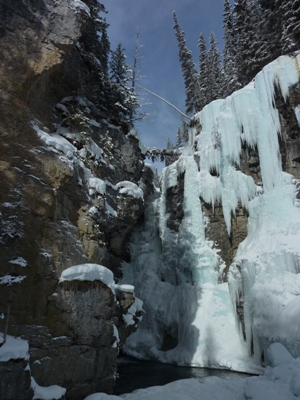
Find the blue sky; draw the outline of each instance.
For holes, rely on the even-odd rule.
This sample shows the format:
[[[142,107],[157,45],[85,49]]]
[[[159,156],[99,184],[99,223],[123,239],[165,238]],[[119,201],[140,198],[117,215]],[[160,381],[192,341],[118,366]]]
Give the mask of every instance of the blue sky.
[[[171,11],[176,11],[180,26],[185,33],[187,47],[192,51],[195,61],[198,66],[198,53],[197,43],[201,32],[203,33],[208,47],[209,35],[211,31],[215,33],[221,49],[223,45],[223,33],[222,24],[223,0],[101,0],[108,12],[106,18],[110,26],[108,32],[112,49],[116,48],[120,41],[125,49],[128,64],[132,66],[137,26],[140,33],[140,42],[143,46],[141,53],[142,57],[141,64],[141,75],[145,77],[140,80],[140,85],[145,87],[165,98],[181,110],[185,112],[185,101],[184,82],[181,73],[181,68],[178,57],[178,47],[173,27],[174,23]],[[169,106],[147,93],[143,100],[153,103],[144,110],[153,115],[147,120],[137,125],[137,129],[144,144],[149,147],[165,147],[168,137],[175,143],[176,139],[177,128],[181,124],[180,115]]]

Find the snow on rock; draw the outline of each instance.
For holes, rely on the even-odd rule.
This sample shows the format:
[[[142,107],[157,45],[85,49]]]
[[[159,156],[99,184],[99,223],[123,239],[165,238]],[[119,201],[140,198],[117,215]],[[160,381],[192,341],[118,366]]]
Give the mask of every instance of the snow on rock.
[[[117,211],[112,208],[108,203],[106,200],[105,205],[105,211],[107,215],[112,217],[116,217],[118,216]]]
[[[117,328],[113,323],[114,336],[116,340],[115,341],[112,346],[114,348],[118,347],[120,342],[119,333]]]
[[[135,129],[131,129],[127,136],[130,137],[130,136],[136,138],[139,142],[139,148],[141,151],[141,153],[145,155],[149,149],[148,147],[144,145],[144,144],[141,140],[136,130]]]
[[[114,276],[112,272],[107,268],[101,265],[88,263],[86,264],[82,264],[70,267],[63,271],[59,280],[59,282],[80,280],[83,281],[92,281],[99,280],[109,287],[114,294]]]
[[[89,177],[89,186],[90,188],[95,190],[98,193],[102,195],[104,195],[106,192],[106,185],[105,181],[104,181],[100,179],[95,177],[91,177],[90,179]]]
[[[47,145],[52,147],[57,150],[62,152],[67,158],[68,159],[64,161],[66,161],[71,168],[73,168],[73,164],[69,161],[67,161],[68,160],[72,160],[77,150],[69,141],[60,135],[56,133],[52,133],[51,135],[44,131],[39,128],[37,124],[33,122],[32,125],[33,129],[37,132],[38,135]]]
[[[127,312],[127,314],[123,315],[123,318],[127,326],[136,324],[134,317],[141,321],[142,320],[142,316],[138,317],[135,315],[139,312],[144,311],[143,308],[143,301],[135,297],[135,301],[134,302],[130,307]]]
[[[65,394],[66,393],[66,389],[57,385],[53,385],[46,387],[39,386],[36,382],[32,376],[31,379],[31,386],[34,392],[33,400],[37,399],[38,400],[58,400],[62,398]]]
[[[29,360],[29,355],[28,351],[29,349],[28,342],[18,337],[13,337],[9,335],[6,336],[6,341],[0,348],[0,362],[4,362],[8,361],[12,359],[22,359]],[[1,332],[0,337],[2,343],[3,341],[3,335]]]
[[[135,183],[128,181],[123,181],[121,182],[120,182],[115,185],[121,194],[128,195],[138,199],[140,198],[143,199],[144,195],[143,190],[136,185]]]
[[[14,259],[9,261],[10,264],[18,265],[22,267],[26,267],[27,266],[27,262],[24,258],[20,257],[16,257],[18,258],[14,258]]]
[[[18,276],[6,275],[2,277],[0,277],[0,285],[10,285],[16,283],[20,283],[27,277],[25,276]]]
[[[115,289],[118,290],[123,291],[121,292],[132,293],[133,295],[134,291],[134,287],[133,285],[125,284],[115,284]]]
[[[78,9],[84,11],[89,17],[90,15],[90,10],[88,6],[83,2],[80,0],[72,0],[71,5],[72,8]]]

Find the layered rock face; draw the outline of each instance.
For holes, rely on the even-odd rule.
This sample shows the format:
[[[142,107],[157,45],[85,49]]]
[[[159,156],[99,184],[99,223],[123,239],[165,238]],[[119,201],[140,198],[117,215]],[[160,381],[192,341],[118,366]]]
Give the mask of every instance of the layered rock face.
[[[117,278],[120,274],[121,261],[129,259],[127,244],[132,229],[144,212],[145,199],[152,189],[146,186],[152,171],[145,171],[138,140],[134,134],[128,134],[128,127],[109,120],[109,116],[98,108],[94,90],[98,83],[97,72],[89,62],[92,55],[88,50],[90,37],[89,33],[94,26],[89,11],[97,3],[92,0],[87,2],[64,0],[59,2],[50,0],[12,2],[0,0],[1,29],[0,92],[1,119],[0,192],[0,277],[9,276],[10,282],[20,275],[20,283],[2,285],[0,295],[0,331],[4,331],[7,324],[7,310],[10,305],[10,317],[8,323],[8,334],[20,336],[29,341],[30,367],[32,375],[40,386],[59,385],[67,389],[66,398],[79,399],[95,391],[111,392],[115,378],[118,349],[135,326],[126,327],[123,316],[134,302],[134,295],[120,291],[117,296],[102,282],[75,282],[69,285],[57,284],[62,271],[71,266],[90,262],[103,265],[112,270]],[[120,330],[121,343],[117,345],[113,324]],[[1,392],[0,397],[7,399]]]

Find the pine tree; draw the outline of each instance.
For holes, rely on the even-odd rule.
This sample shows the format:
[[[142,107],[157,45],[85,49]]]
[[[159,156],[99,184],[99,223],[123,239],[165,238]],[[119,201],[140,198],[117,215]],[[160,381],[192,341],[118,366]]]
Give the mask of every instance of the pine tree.
[[[122,86],[126,86],[126,85],[130,78],[129,79],[129,74],[131,71],[130,67],[126,64],[126,57],[124,53],[124,49],[122,47],[121,43],[119,43],[115,51],[112,52],[110,64],[111,74],[111,80],[117,84]]]
[[[109,24],[105,21],[107,20],[103,18],[102,23],[99,27],[99,29],[98,33],[100,36],[101,52],[99,56],[100,61],[102,66],[103,73],[106,77],[108,75],[109,65],[109,56],[111,51],[110,42],[108,36],[107,30],[109,26]]]
[[[178,157],[177,156],[173,154],[173,152],[175,149],[175,147],[171,141],[169,137],[168,136],[167,144],[167,148],[166,146],[167,152],[170,152],[170,154],[167,154],[165,157],[165,165],[168,166],[170,165],[177,160]]]
[[[175,148],[178,149],[181,147],[185,146],[187,143],[189,138],[188,131],[189,127],[187,122],[186,122],[184,118],[182,118],[181,122],[181,126],[179,126],[177,131],[177,135],[176,139],[177,139]]]
[[[112,52],[111,56],[110,67],[111,73],[110,77],[112,82],[112,89],[114,97],[114,105],[118,113],[120,118],[126,118],[130,117],[138,106],[136,97],[132,94],[132,88],[129,87],[129,83],[131,79],[130,75],[131,71],[130,67],[126,64],[126,57],[123,50],[121,43],[119,43],[115,51]]]
[[[110,112],[113,99],[111,99],[111,84],[109,76],[109,67],[110,45],[107,32],[108,26],[109,26],[102,14],[106,12],[105,7],[96,0],[91,0],[88,5],[90,9],[91,17],[91,23],[87,24],[79,41],[80,47],[77,47],[82,59],[91,75],[90,79],[95,82],[92,94],[95,102],[99,108]],[[79,96],[81,96],[84,90],[83,85],[83,80],[80,74],[80,68],[78,68],[78,78]]]
[[[206,104],[208,104],[210,96],[208,92],[208,81],[209,77],[208,70],[208,55],[207,53],[205,40],[203,34],[201,33],[198,41],[199,53],[199,62],[200,72],[199,76],[200,80],[199,84],[200,86],[200,98],[201,104],[200,108],[202,109]]]
[[[247,24],[249,20],[247,14],[248,10],[247,9],[247,0],[237,0],[235,4],[233,9],[234,17],[233,24],[234,22],[234,33],[236,40],[235,44],[236,50],[235,48],[236,56],[236,63],[238,75],[238,80],[241,85],[248,83],[248,80],[246,76],[246,70],[244,52],[249,43],[247,37]]]
[[[224,50],[223,54],[224,66],[225,80],[224,95],[225,97],[229,95],[241,87],[241,86],[238,80],[238,74],[236,62],[237,55],[236,52],[236,42],[234,32],[234,28],[233,13],[230,4],[228,0],[224,0],[223,24],[224,34]]]
[[[287,53],[293,51],[298,50],[300,45],[300,0],[287,0],[281,2],[280,6],[282,15],[283,16],[282,21],[282,33],[281,37],[282,51],[283,53]]]
[[[140,88],[138,84],[142,77],[140,74],[140,60],[142,59],[141,52],[142,46],[139,39],[139,29],[137,28],[136,38],[135,51],[133,58],[133,63],[131,83],[131,95],[135,98],[137,103],[137,107],[135,107],[131,110],[130,121],[144,120],[148,118],[150,114],[148,114],[139,110],[138,109],[149,104],[150,103],[141,104],[142,98],[140,94]]]
[[[184,145],[188,143],[189,139],[189,125],[184,118],[181,118],[181,122],[182,122],[181,128],[182,144]]]
[[[182,147],[183,143],[183,141],[181,129],[179,125],[177,132],[176,141],[176,147],[177,149],[181,147]]]
[[[221,62],[221,57],[220,52],[217,46],[217,41],[213,32],[211,32],[210,37],[210,48],[208,52],[208,94],[209,96],[207,100],[210,102],[216,99],[223,97],[225,81],[225,76],[223,68]]]
[[[197,71],[196,66],[193,60],[191,51],[186,47],[185,42],[185,38],[184,33],[180,27],[178,21],[175,11],[173,11],[173,16],[175,24],[174,27],[178,43],[179,51],[179,59],[181,63],[182,70],[182,74],[184,78],[185,85],[186,99],[186,111],[188,114],[196,112],[201,109],[201,103],[199,93],[200,90],[199,85],[199,75]]]

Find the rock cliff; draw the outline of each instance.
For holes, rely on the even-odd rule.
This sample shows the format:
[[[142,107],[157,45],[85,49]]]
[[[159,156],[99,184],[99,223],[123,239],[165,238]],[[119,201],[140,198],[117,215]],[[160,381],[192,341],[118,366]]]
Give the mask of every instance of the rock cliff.
[[[127,244],[131,230],[143,214],[148,192],[152,190],[149,181],[150,170],[145,168],[137,137],[126,124],[121,124],[107,112],[99,104],[99,75],[97,69],[95,21],[90,15],[97,5],[97,1],[49,0],[12,2],[0,0],[0,107],[1,111],[0,128],[1,141],[0,160],[0,277],[2,285],[0,295],[0,329],[2,333],[8,326],[8,334],[20,336],[29,341],[30,371],[39,386],[59,385],[67,389],[66,398],[79,399],[96,391],[111,392],[116,374],[116,357],[126,338],[135,328],[135,321],[128,327],[123,317],[134,302],[134,295],[119,289],[116,297],[111,289],[101,282],[87,282],[75,281],[71,284],[58,284],[61,273],[70,266],[91,263],[101,264],[113,271],[116,279],[120,276],[121,261],[129,259]],[[117,345],[114,325],[119,330],[121,342]],[[14,394],[0,393],[2,399],[15,398]],[[17,276],[21,283],[14,283]]]

